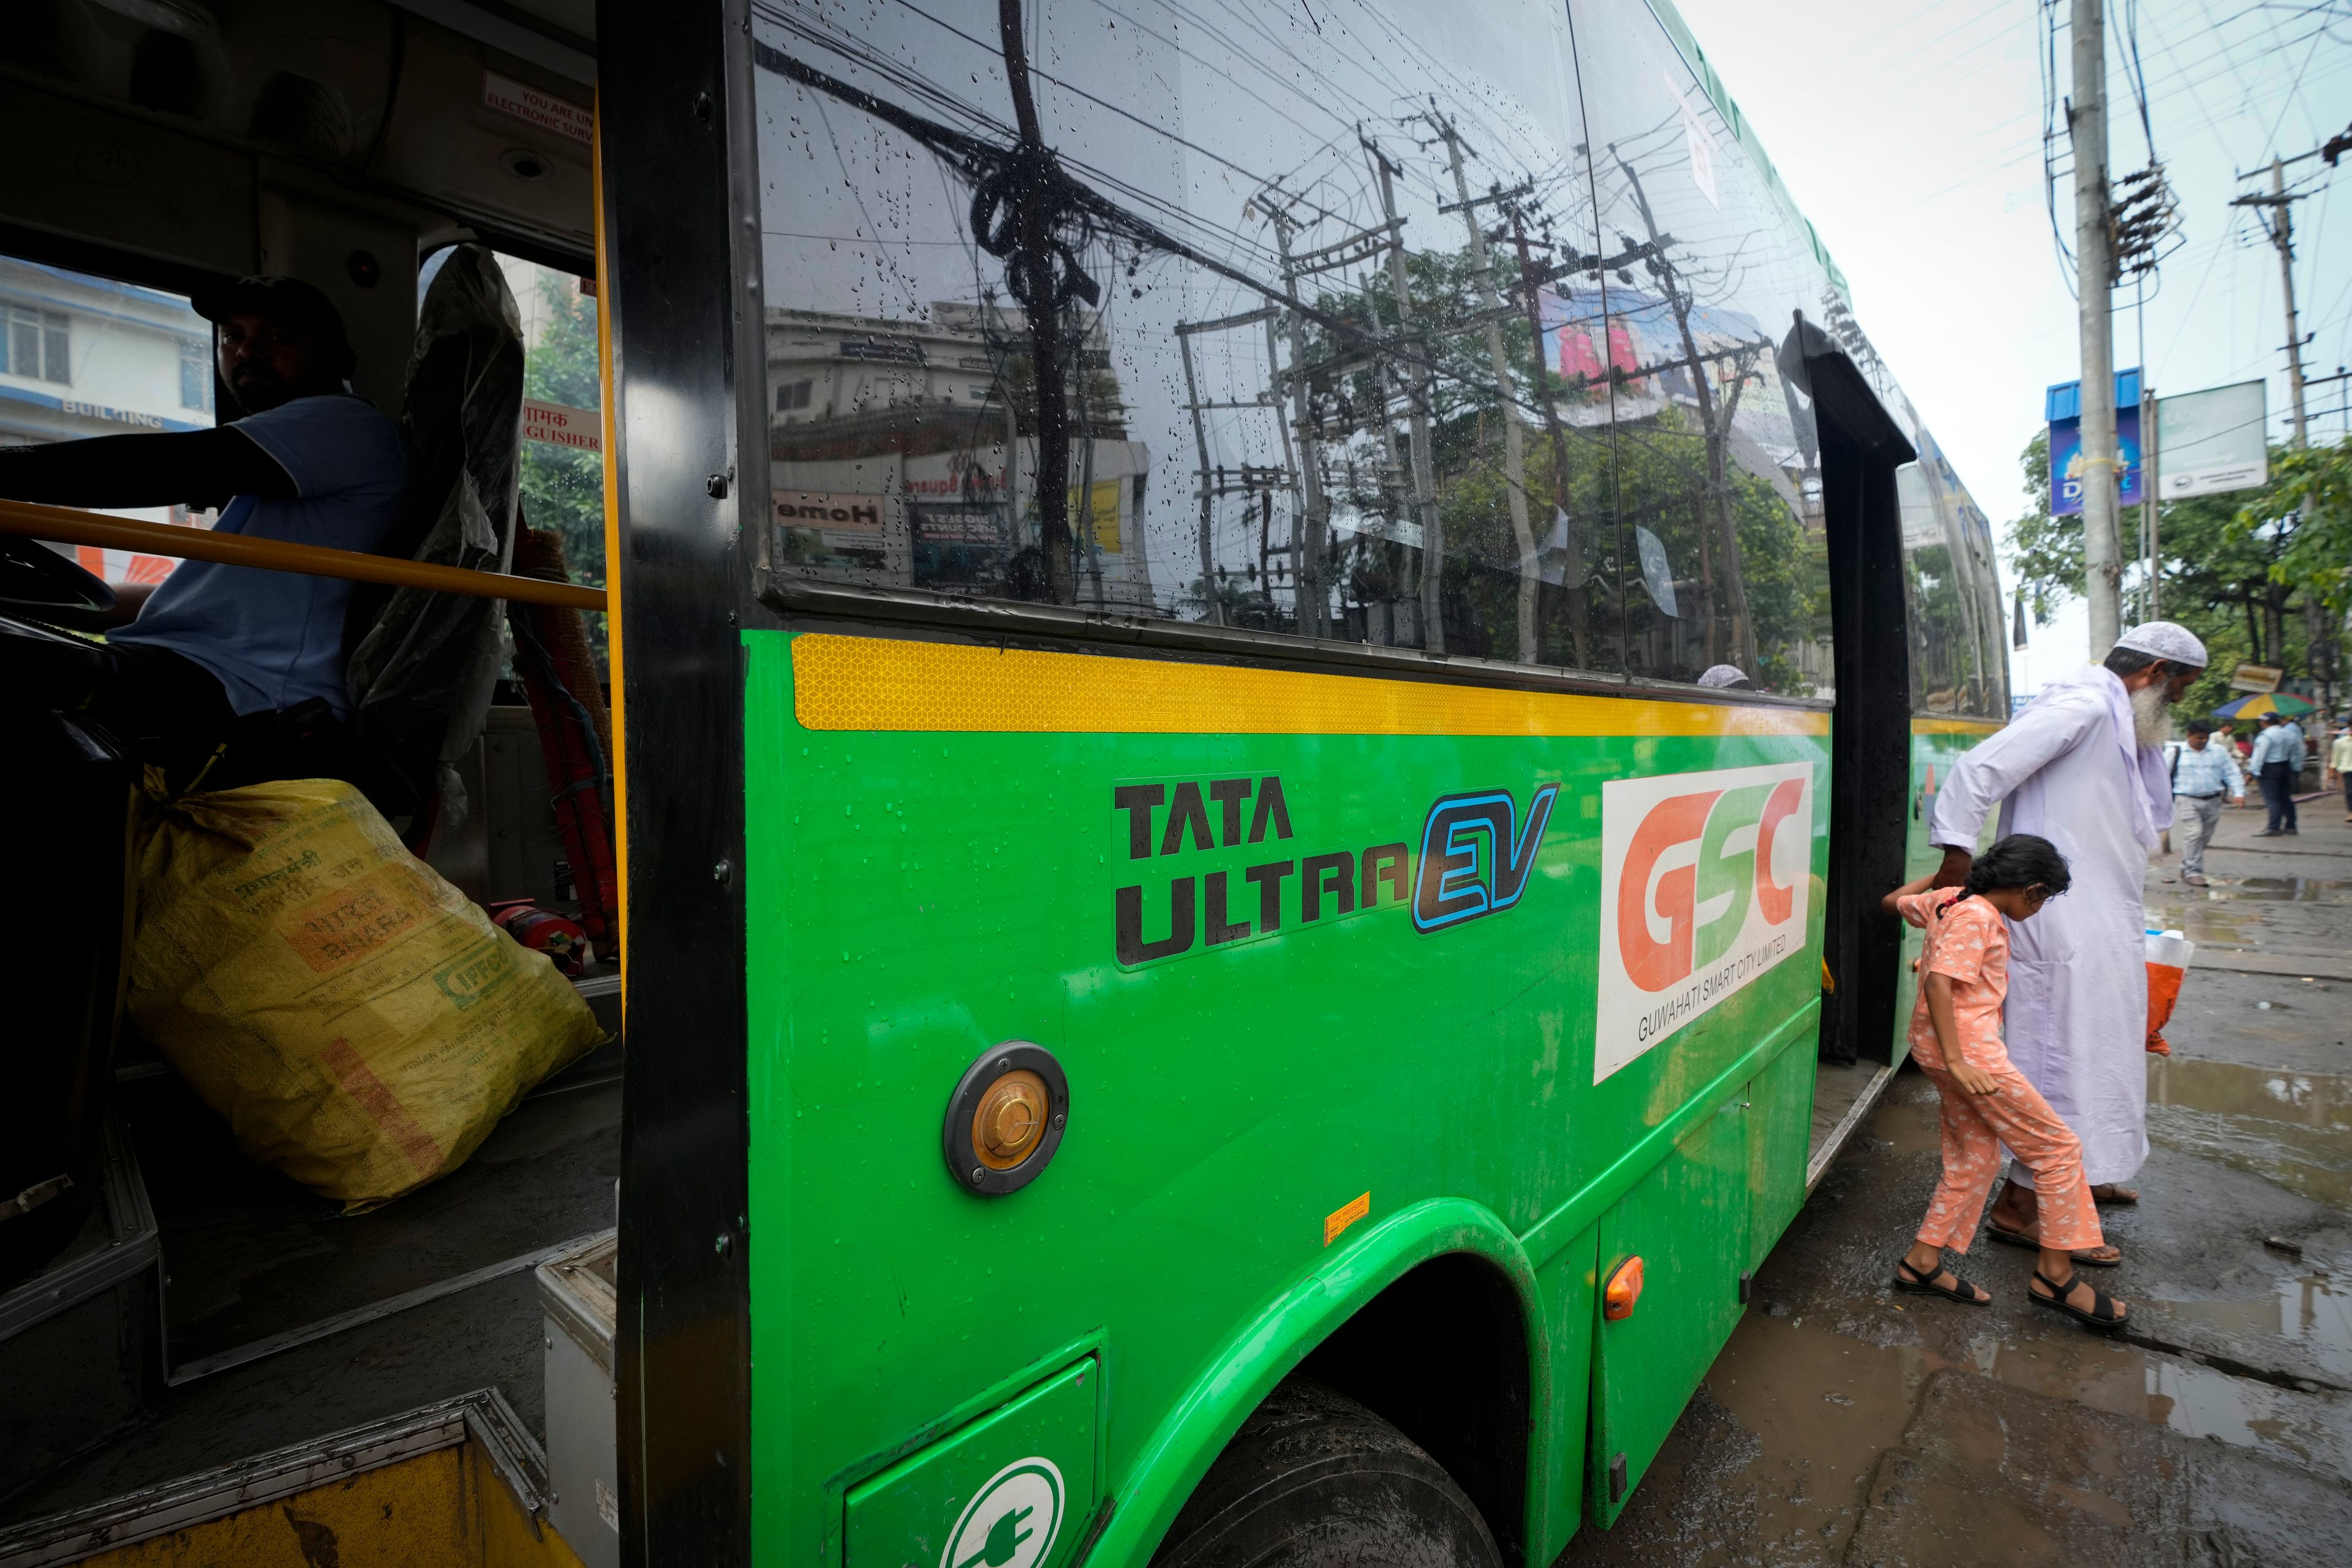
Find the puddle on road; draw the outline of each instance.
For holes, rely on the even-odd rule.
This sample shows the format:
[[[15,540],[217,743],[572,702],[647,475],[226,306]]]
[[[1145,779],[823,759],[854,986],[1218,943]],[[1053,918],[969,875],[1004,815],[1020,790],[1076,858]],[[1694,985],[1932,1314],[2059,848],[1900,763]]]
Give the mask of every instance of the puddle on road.
[[[2063,1424],[2076,1405],[2141,1420],[2196,1438],[2210,1437],[2331,1474],[2352,1474],[2352,1399],[2300,1394],[2085,1333],[2016,1339],[1998,1325],[1968,1338],[1965,1324],[1933,1306],[1907,1305],[1930,1345],[1876,1345],[1820,1324],[1750,1312],[1706,1377],[1706,1391],[1757,1439],[1713,1485],[1742,1494],[1756,1511],[1749,1540],[1777,1544],[1764,1561],[1839,1560],[1860,1516],[1879,1457],[1902,1443],[1927,1379],[1938,1370],[1966,1370],[2049,1398],[2048,1419]],[[2352,1356],[2352,1300],[2318,1279],[2289,1282],[2293,1301],[2162,1305],[2168,1313],[2241,1313],[2265,1332],[2291,1321],[2303,1337],[2332,1344],[2331,1355]]]
[[[2352,1208],[2352,1079],[2341,1075],[2304,1073],[2193,1058],[2149,1057],[2147,1068],[2148,1124],[2151,1138],[2171,1148],[2257,1174],[2304,1196],[2341,1208]]]
[[[2210,1324],[2226,1333],[2259,1337],[2275,1336],[2304,1347],[2315,1365],[2334,1382],[2352,1384],[2352,1282],[2313,1272],[2276,1280],[2273,1297],[2254,1300],[2220,1301],[2152,1301],[2173,1319]]]
[[[2352,881],[2289,877],[2257,877],[2228,879],[2214,877],[2205,889],[2180,889],[2180,898],[2220,903],[2244,901],[2341,903],[2352,902]]]
[[[2213,1437],[2231,1445],[2291,1456],[2301,1463],[2342,1475],[2352,1463],[2352,1402],[2294,1393],[2182,1359],[2163,1356],[2124,1343],[2094,1340],[2089,1336],[2013,1342],[1988,1332],[1969,1342],[1968,1361],[1978,1373],[2057,1400],[2141,1419],[2192,1437]],[[2163,1303],[2167,1312],[2180,1311],[2173,1303]]]

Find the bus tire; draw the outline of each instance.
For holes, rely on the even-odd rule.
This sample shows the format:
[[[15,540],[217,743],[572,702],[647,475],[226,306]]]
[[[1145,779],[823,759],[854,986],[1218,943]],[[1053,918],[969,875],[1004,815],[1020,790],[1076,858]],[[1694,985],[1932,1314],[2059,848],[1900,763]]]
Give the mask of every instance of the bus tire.
[[[1402,1433],[1358,1403],[1312,1380],[1297,1376],[1283,1382],[1252,1415],[1202,1478],[1152,1559],[1152,1568],[1502,1568],[1501,1555],[1485,1519],[1444,1469]]]

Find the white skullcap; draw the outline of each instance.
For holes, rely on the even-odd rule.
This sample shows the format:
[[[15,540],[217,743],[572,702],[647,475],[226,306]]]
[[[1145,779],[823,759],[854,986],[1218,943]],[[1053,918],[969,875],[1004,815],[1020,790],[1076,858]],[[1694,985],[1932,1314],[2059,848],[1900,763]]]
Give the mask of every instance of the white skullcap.
[[[2202,642],[2183,626],[2167,621],[2153,621],[2132,626],[2114,644],[2115,648],[2133,650],[2172,662],[2178,667],[2202,668],[2209,664],[2209,655]]]
[[[1745,673],[1737,667],[1729,664],[1717,664],[1706,670],[1698,679],[1696,684],[1702,687],[1717,688],[1747,687],[1750,684]]]

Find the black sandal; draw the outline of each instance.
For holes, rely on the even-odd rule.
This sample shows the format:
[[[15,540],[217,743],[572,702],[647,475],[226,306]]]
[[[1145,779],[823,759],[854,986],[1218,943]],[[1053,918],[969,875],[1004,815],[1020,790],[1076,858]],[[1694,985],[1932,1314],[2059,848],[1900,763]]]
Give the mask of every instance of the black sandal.
[[[1937,1278],[1949,1271],[1940,1264],[1933,1274],[1925,1274],[1910,1266],[1906,1258],[1898,1259],[1896,1278],[1891,1282],[1895,1289],[1907,1293],[1936,1295],[1971,1306],[1990,1305],[1990,1294],[1976,1294],[1978,1288],[1955,1274],[1953,1286],[1948,1288],[1935,1283]]]
[[[2062,1310],[2095,1331],[2119,1331],[2127,1321],[2126,1317],[2117,1312],[2114,1300],[2073,1274],[2063,1284],[2051,1280],[2037,1268],[2033,1273],[2033,1279],[2050,1289],[2053,1294],[2046,1296],[2029,1290],[2029,1295],[2034,1303]],[[2094,1300],[2090,1309],[2077,1308],[2067,1299],[2078,1282],[2091,1290]]]

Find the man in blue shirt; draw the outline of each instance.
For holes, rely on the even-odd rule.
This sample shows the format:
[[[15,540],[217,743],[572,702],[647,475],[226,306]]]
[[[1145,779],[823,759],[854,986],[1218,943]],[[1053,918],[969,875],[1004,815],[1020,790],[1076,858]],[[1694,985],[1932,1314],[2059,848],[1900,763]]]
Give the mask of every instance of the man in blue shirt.
[[[208,431],[109,437],[0,452],[0,497],[72,506],[223,505],[215,531],[367,552],[379,547],[399,517],[409,478],[405,445],[396,423],[347,388],[355,360],[341,314],[320,290],[291,278],[249,278],[195,297],[194,308],[215,324],[219,377],[243,416]],[[125,585],[106,621],[110,635],[105,671],[92,689],[25,694],[53,706],[88,710],[140,750],[172,759],[206,757],[233,735],[240,739],[210,784],[343,772],[340,732],[352,707],[344,680],[344,619],[354,584],[345,580],[187,560],[152,590]]]
[[[2176,752],[2170,772],[2176,822],[2182,833],[2181,868],[2183,883],[2196,888],[2209,885],[2202,868],[2203,854],[2218,824],[2223,795],[2242,805],[2245,789],[2234,754],[2227,745],[2212,742],[2213,725],[2209,720],[2196,719],[2188,723],[2186,745]]]
[[[2303,763],[2304,743],[2301,729],[2273,711],[2261,716],[2261,726],[2249,763],[2249,770],[2260,782],[2269,812],[2267,827],[2255,837],[2294,836],[2298,834],[2296,807],[2293,793]]]

